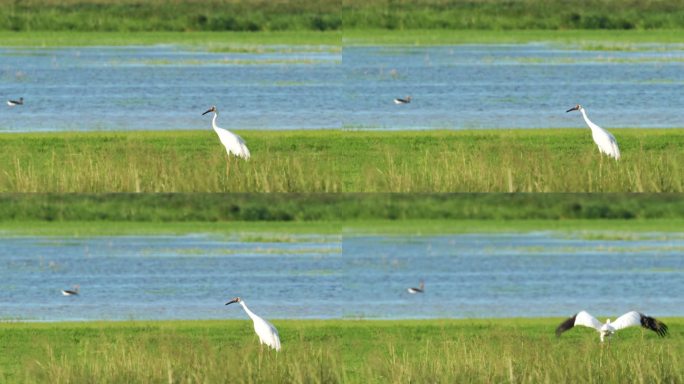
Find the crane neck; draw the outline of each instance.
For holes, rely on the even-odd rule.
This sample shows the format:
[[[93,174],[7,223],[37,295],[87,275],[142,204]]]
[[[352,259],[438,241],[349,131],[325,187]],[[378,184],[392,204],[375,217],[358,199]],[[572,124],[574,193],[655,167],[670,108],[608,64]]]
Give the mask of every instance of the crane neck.
[[[583,107],[581,110],[580,108],[581,115],[582,113],[583,118],[589,127],[593,130],[594,128],[593,129],[594,124],[590,121]]]
[[[251,319],[254,319],[256,316],[246,305],[244,302],[245,301],[239,301],[240,304]]]
[[[218,115],[218,112],[214,112],[214,115],[212,119],[212,126],[215,131],[217,128],[217,123],[216,123]],[[242,302],[241,303],[242,305]]]

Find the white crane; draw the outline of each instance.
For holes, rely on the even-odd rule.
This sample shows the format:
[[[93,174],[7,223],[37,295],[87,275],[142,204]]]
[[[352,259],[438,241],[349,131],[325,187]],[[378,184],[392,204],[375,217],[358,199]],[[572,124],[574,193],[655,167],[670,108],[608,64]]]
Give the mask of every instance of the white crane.
[[[403,99],[401,98],[395,98],[394,101],[395,104],[407,104],[411,102],[411,96],[407,96],[407,97]]]
[[[218,111],[215,105],[211,107],[211,108],[202,114],[203,115],[211,112],[215,113],[212,120],[212,127],[219,137],[221,142],[227,150],[228,155],[233,154],[238,157],[246,159],[250,159],[250,153],[245,141],[238,135],[233,133],[228,130],[221,128],[216,125],[216,121],[218,116]]]
[[[79,290],[80,286],[78,285],[74,285],[72,290],[61,290],[62,295],[65,296],[74,296],[79,294]]]
[[[225,304],[226,305],[234,303],[239,303],[253,322],[254,329],[259,338],[261,343],[266,345],[278,351],[281,349],[281,345],[277,329],[269,322],[255,314],[249,309],[240,297],[236,297]]]
[[[407,289],[408,293],[412,294],[423,293],[424,293],[424,282],[421,280],[418,288],[414,287],[411,287]]]
[[[617,141],[611,133],[595,124],[591,121],[588,118],[584,108],[579,104],[574,107],[566,111],[566,113],[577,110],[580,111],[586,123],[592,131],[592,138],[597,145],[600,152],[612,157],[616,160],[620,159],[620,152]]]
[[[24,104],[24,100],[22,96],[19,100],[13,100],[11,99],[7,101],[7,105],[11,107],[15,106],[22,105]]]
[[[656,332],[659,336],[664,337],[668,332],[668,328],[665,324],[654,318],[645,315],[636,311],[631,311],[619,317],[612,323],[609,318],[604,325],[598,320],[587,312],[583,310],[572,317],[567,319],[556,328],[556,335],[558,336],[577,325],[593,328],[600,333],[600,341],[604,343],[604,339],[611,336],[618,330],[634,326],[641,326],[652,331]]]

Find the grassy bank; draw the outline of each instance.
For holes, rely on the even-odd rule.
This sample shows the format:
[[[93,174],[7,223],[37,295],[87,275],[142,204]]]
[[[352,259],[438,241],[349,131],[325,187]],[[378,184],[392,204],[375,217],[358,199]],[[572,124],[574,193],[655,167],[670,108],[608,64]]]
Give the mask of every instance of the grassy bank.
[[[518,29],[610,29],[615,30],[684,28],[684,12],[676,0],[660,0],[644,2],[630,2],[628,7],[621,0],[586,0],[572,5],[560,0],[529,0],[504,2],[493,0],[468,1],[446,0],[391,1],[381,0],[310,1],[302,0],[273,1],[259,0],[241,1],[229,0],[175,1],[170,3],[162,0],[141,1],[137,0],[28,0],[22,1],[0,0],[0,30],[26,31],[246,31],[382,29],[391,30],[414,29],[480,29],[485,30]]]
[[[341,28],[340,4],[333,1],[317,1],[295,0],[279,1],[257,0],[244,1],[222,0],[188,0],[171,2],[160,0],[32,0],[22,1],[0,0],[0,29],[14,31],[124,31],[128,32],[143,31],[234,31],[333,30]]]
[[[411,235],[420,236],[474,233],[520,233],[540,231],[550,231],[571,233],[589,238],[634,239],[647,232],[680,232],[684,225],[684,219],[626,220],[622,219],[560,220],[450,220],[446,219],[418,220],[364,220],[287,222],[283,221],[255,222],[194,222],[190,221],[176,222],[85,221],[0,221],[0,236],[57,236],[72,237],[138,235],[178,235],[204,233],[234,237],[243,242],[257,241],[280,242],[293,242],[312,239],[307,235],[328,235],[330,241],[339,241],[343,236],[366,235]]]
[[[681,29],[663,30],[585,30],[576,29],[566,30],[544,30],[538,29],[516,30],[479,30],[419,29],[388,31],[384,29],[353,29],[342,32],[343,45],[419,45],[494,44],[520,44],[536,42],[546,42],[568,47],[591,50],[631,50],[638,49],[637,44],[673,44],[684,43],[684,34]]]
[[[209,223],[234,222],[343,222],[374,220],[398,221],[415,220],[481,220],[485,221],[534,220],[554,221],[592,219],[627,220],[684,219],[684,202],[679,194],[436,194],[200,194],[0,194],[0,222],[14,221],[57,222],[91,222],[104,221],[127,222],[205,222]]]
[[[261,45],[315,45],[340,46],[342,41],[342,33],[338,31],[266,31],[257,33],[251,32],[129,32],[87,32],[65,31],[0,31],[0,46],[11,47],[49,47],[72,46],[114,46],[171,44],[183,46],[202,47],[212,50],[227,50],[232,47],[238,47]]]
[[[485,0],[475,1],[441,0],[395,1],[373,0],[345,0],[343,10],[343,23],[345,30],[361,28],[376,28],[392,30],[413,29],[543,29],[551,30],[564,29],[635,29],[680,28],[684,26],[684,11],[674,0],[660,0],[645,2],[630,2],[628,7],[622,0],[586,0],[570,4],[561,0],[532,0],[510,1]]]
[[[618,163],[600,156],[587,129],[532,130],[357,132],[335,131],[239,131],[247,141],[253,155],[250,161],[229,160],[213,131],[118,132],[12,134],[0,134],[0,192],[100,193],[105,192],[398,192],[406,193],[425,192],[683,192],[684,136],[681,129],[613,129],[619,141],[623,157]]]
[[[621,331],[608,347],[600,347],[596,332],[586,329],[575,329],[556,339],[553,332],[560,319],[433,320],[413,321],[307,321],[273,320],[280,332],[284,350],[278,354],[260,351],[250,321],[195,321],[25,324],[0,322],[0,380],[7,381],[67,383],[72,382],[296,382],[320,383],[491,382],[593,382],[610,383],[637,382],[684,382],[684,369],[680,361],[684,348],[684,319],[665,318],[672,335],[661,340],[652,332],[633,328]]]
[[[170,44],[220,50],[266,45],[322,45],[334,47],[364,45],[443,45],[466,44],[519,44],[535,42],[546,42],[574,48],[597,50],[628,50],[639,49],[636,44],[667,44],[684,43],[684,34],[681,29],[665,30],[454,30],[431,30],[427,29],[390,31],[383,29],[356,29],[341,31],[274,31],[252,32],[90,32],[64,31],[0,31],[0,46],[9,47],[107,46]]]

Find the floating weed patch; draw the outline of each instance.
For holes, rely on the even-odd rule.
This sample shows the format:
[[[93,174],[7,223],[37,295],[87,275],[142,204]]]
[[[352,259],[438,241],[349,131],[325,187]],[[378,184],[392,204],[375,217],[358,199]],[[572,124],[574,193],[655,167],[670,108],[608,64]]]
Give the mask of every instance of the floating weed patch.
[[[576,48],[588,51],[606,51],[629,52],[663,52],[684,51],[684,45],[680,44],[648,44],[626,43],[604,43],[592,42],[590,43],[584,43],[577,46],[567,45],[564,47],[571,48]]]
[[[195,66],[218,65],[310,65],[333,64],[341,64],[341,60],[310,59],[300,58],[288,58],[248,59],[210,59],[206,60],[186,59],[181,60],[159,59],[151,59],[131,60],[129,63],[136,65],[157,66]]]
[[[223,45],[221,46],[210,46],[206,49],[213,53],[238,53],[261,54],[271,54],[275,53],[280,54],[315,53],[341,53],[342,49],[341,46],[324,45],[304,45],[306,46],[294,45],[273,46],[265,45]]]
[[[267,243],[337,243],[341,242],[341,236],[336,235],[332,236],[312,235],[294,235],[270,233],[241,233],[238,237],[240,242]]]

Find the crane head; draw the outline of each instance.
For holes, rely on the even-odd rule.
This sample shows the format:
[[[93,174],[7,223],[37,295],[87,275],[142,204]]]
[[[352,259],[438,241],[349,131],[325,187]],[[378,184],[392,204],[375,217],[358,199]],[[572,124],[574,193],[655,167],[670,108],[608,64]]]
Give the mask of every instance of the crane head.
[[[228,305],[234,303],[238,303],[242,300],[241,299],[240,297],[236,297],[226,303],[225,305]]]
[[[212,106],[209,110],[205,111],[202,115],[204,115],[211,112],[215,112],[217,111],[216,106]]]
[[[578,104],[576,106],[566,111],[566,113],[569,112],[577,110],[581,110],[582,108],[582,106]]]

